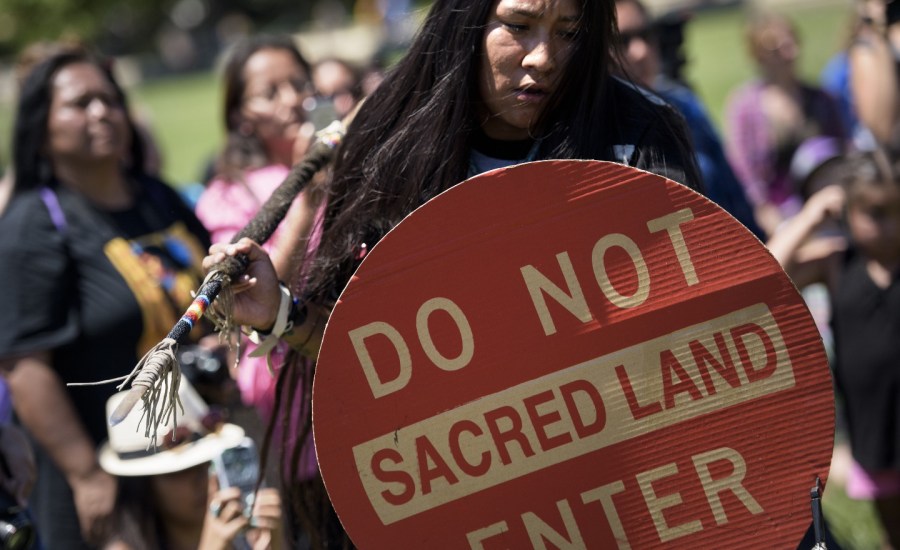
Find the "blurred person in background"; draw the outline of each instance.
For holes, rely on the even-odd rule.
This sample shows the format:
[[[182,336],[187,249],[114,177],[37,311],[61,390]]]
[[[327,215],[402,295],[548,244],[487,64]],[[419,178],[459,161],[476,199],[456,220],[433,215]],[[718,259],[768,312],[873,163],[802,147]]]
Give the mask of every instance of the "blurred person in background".
[[[227,132],[225,144],[214,165],[214,175],[199,198],[195,210],[198,217],[210,233],[213,242],[227,242],[250,220],[287,175],[291,166],[302,157],[311,142],[314,127],[307,121],[302,102],[314,94],[310,65],[300,53],[290,37],[260,35],[242,39],[232,49],[226,61],[223,76],[224,89],[223,122]],[[310,213],[309,203],[302,194],[287,219],[305,223],[304,215]],[[289,272],[290,255],[275,252],[280,271]],[[305,232],[301,229],[292,233],[280,228],[270,242]],[[293,243],[287,243],[286,250],[294,248]]]
[[[192,300],[191,292],[203,278],[198,266],[209,240],[205,229],[172,189],[145,173],[141,142],[128,111],[125,95],[109,71],[109,63],[82,52],[56,53],[33,67],[23,84],[16,114],[13,146],[15,171],[13,196],[0,225],[0,284],[8,293],[0,313],[0,366],[8,381],[17,418],[35,442],[38,476],[31,502],[42,542],[49,549],[86,548],[103,540],[116,493],[116,480],[99,467],[96,448],[106,435],[105,400],[115,391],[111,385],[67,387],[66,383],[109,379],[127,374],[146,351],[160,341]]]
[[[900,116],[900,94],[898,90],[900,47],[900,3],[889,0],[856,0],[850,24],[850,35],[847,47],[833,56],[822,71],[821,79],[823,87],[839,101],[846,127],[851,129],[854,147],[859,150],[873,150],[883,145],[895,150],[900,146],[900,130],[897,123]]]
[[[876,146],[874,137],[869,130],[862,125],[857,114],[851,83],[849,52],[863,27],[863,18],[860,13],[862,2],[858,1],[847,22],[847,36],[841,45],[842,49],[830,57],[820,73],[820,81],[822,88],[836,100],[842,116],[842,121],[852,140],[853,147],[858,150],[873,150]]]
[[[38,41],[27,46],[17,57],[15,65],[15,72],[16,80],[20,90],[33,68],[41,62],[53,56],[63,53],[88,53],[88,48],[80,40],[69,38],[56,41]],[[133,123],[140,137],[143,154],[144,173],[157,177],[161,175],[162,157],[155,137],[147,121],[133,117]],[[114,61],[111,57],[105,60],[108,65],[108,70],[114,74]]]
[[[86,53],[87,49],[83,43],[79,40],[71,39],[63,39],[56,41],[40,41],[32,43],[25,47],[17,56],[15,62],[14,71],[17,87],[21,90],[31,71],[34,67],[50,57],[64,53]]]
[[[900,413],[900,345],[897,337],[900,325],[900,161],[880,150],[872,152],[853,153],[838,160],[831,159],[820,167],[816,179],[828,178],[828,184],[820,183],[799,214],[789,221],[768,243],[769,249],[799,288],[815,283],[825,283],[830,295],[835,352],[834,371],[836,388],[843,401],[853,459],[847,479],[846,492],[853,499],[873,500],[884,531],[885,547],[900,548],[900,425],[896,421]],[[838,234],[834,231],[835,220],[844,231]],[[823,232],[821,228],[831,225],[831,229]]]
[[[848,51],[850,86],[855,111],[862,125],[870,131],[876,142],[900,151],[900,80],[900,3],[896,0],[857,0],[856,4],[859,21],[855,37]]]
[[[312,78],[317,97],[330,102],[333,106],[334,118],[343,119],[353,108],[362,97],[361,79],[357,70],[347,62],[338,58],[324,58],[315,64],[312,71]]]
[[[211,469],[211,462],[228,449],[241,444],[244,434],[240,427],[223,421],[221,413],[208,407],[189,383],[182,380],[178,394],[184,409],[175,422],[171,419],[161,427],[154,445],[150,446],[139,425],[140,411],[128,416],[123,422],[109,429],[109,439],[98,451],[101,466],[108,474],[116,476],[118,487],[115,510],[112,517],[109,540],[104,546],[104,550],[134,550],[179,549],[216,550],[253,548],[252,550],[279,549],[283,547],[281,499],[276,489],[262,488],[254,496],[251,507],[246,505],[247,497],[237,485],[219,489],[217,473]],[[111,413],[123,396],[123,392],[110,397],[106,409]]]
[[[827,93],[800,80],[796,68],[800,47],[796,29],[785,16],[772,13],[758,13],[753,16],[746,26],[747,47],[760,76],[733,91],[726,104],[726,153],[754,208],[757,222],[770,237],[782,221],[797,213],[802,205],[802,200],[790,175],[790,163],[798,147],[807,139],[819,136],[829,136],[844,140],[848,139],[838,105]]]
[[[290,37],[259,35],[242,39],[234,45],[225,63],[223,76],[224,92],[223,122],[227,131],[226,142],[215,165],[215,175],[198,199],[194,212],[209,231],[214,243],[227,243],[247,224],[287,175],[292,165],[302,157],[310,143],[313,130],[303,106],[304,101],[313,98],[314,89],[311,78],[311,68]],[[257,347],[246,339],[241,346],[242,355],[235,376],[244,404],[255,408],[264,422],[272,419],[276,371],[283,365],[286,347],[276,348],[271,356],[251,357]],[[265,246],[272,256],[279,274],[285,281],[290,278],[300,259],[294,252],[306,248],[305,239],[310,233],[319,199],[306,192],[297,197],[288,216]],[[303,459],[306,471],[315,472],[315,456],[311,453]],[[253,429],[252,437],[260,439],[259,429]]]
[[[661,59],[656,28],[644,4],[639,0],[615,0],[619,36],[619,46],[624,74],[637,84],[655,93],[678,110],[684,116],[690,131],[705,189],[706,196],[721,206],[761,239],[764,235],[755,220],[753,211],[742,188],[725,156],[721,141],[712,124],[705,108],[697,97],[691,90],[661,73]]]
[[[15,81],[20,94],[26,78],[34,67],[49,57],[63,53],[87,53],[87,49],[81,41],[69,38],[56,41],[38,41],[27,46],[16,57],[14,69]],[[156,141],[148,125],[136,119],[135,126],[140,135],[143,152],[144,171],[148,174],[159,176],[162,162],[161,154]],[[0,215],[2,215],[13,189],[13,167],[10,163],[0,178]]]
[[[52,55],[68,51],[85,51],[83,46],[79,41],[63,40],[56,42],[36,42],[23,49],[16,59],[14,70],[16,85],[20,89],[30,71],[36,64]],[[6,166],[0,179],[0,215],[2,215],[12,194],[14,176],[12,164]]]

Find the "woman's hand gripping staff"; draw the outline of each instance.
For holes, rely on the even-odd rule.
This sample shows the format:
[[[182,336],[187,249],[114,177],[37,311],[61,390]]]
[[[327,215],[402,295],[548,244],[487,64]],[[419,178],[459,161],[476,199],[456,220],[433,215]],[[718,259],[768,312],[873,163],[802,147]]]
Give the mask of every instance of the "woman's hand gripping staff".
[[[197,294],[195,300],[162,342],[149,351],[122,383],[118,389],[131,385],[129,392],[109,418],[111,426],[120,423],[142,398],[145,403],[145,431],[148,436],[155,432],[159,424],[175,411],[179,378],[178,369],[173,369],[177,344],[182,337],[186,336],[224,288],[235,283],[246,284],[252,279],[259,281],[259,275],[254,273],[242,280],[241,276],[252,262],[246,253],[233,256],[222,255],[221,261],[213,267]],[[312,181],[314,176],[332,160],[355,111],[343,121],[337,121],[317,134],[316,141],[302,161],[294,166],[285,180],[266,202],[258,214],[234,238],[235,244],[245,238],[258,243],[267,241],[286,214],[296,196]],[[260,318],[258,326],[272,326]],[[253,295],[262,290],[263,286],[246,296]],[[171,380],[166,374],[173,372]]]

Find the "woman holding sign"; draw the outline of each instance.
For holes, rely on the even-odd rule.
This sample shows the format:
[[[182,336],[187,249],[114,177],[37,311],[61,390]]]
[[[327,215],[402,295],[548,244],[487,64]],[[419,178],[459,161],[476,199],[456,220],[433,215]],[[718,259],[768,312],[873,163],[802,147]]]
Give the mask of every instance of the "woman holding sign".
[[[572,158],[611,160],[649,170],[696,188],[699,178],[683,122],[670,108],[610,74],[617,63],[614,3],[610,0],[447,0],[435,3],[411,49],[365,103],[349,129],[327,189],[328,197],[318,246],[289,289],[280,289],[268,258],[257,245],[246,240],[234,245],[213,247],[205,265],[211,266],[227,254],[248,253],[252,263],[235,299],[235,320],[273,338],[282,338],[306,358],[315,358],[329,311],[367,250],[416,207],[462,180],[488,170],[539,159]],[[298,480],[288,475],[285,480],[297,522],[317,545],[331,545],[310,502],[311,490],[325,496],[319,480]],[[310,387],[312,360],[304,360],[300,368],[284,369],[278,387],[284,391],[286,414],[306,414],[310,403],[293,404],[286,401],[296,383]],[[286,464],[300,451],[285,447]]]

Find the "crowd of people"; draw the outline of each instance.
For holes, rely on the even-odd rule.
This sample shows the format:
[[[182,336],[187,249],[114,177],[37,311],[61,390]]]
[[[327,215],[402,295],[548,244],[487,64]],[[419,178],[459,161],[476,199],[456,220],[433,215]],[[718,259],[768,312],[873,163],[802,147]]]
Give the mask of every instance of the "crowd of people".
[[[758,76],[733,91],[725,110],[726,128],[721,136],[691,84],[666,72],[656,21],[641,0],[445,0],[434,3],[403,57],[367,87],[362,69],[335,57],[309,61],[289,36],[250,36],[230,47],[222,71],[224,146],[205,166],[205,186],[192,207],[162,179],[151,131],[133,117],[108,60],[81,44],[55,44],[31,50],[21,71],[11,160],[0,185],[0,283],[7,293],[0,317],[0,445],[8,469],[0,472],[0,489],[29,511],[43,548],[349,548],[352,544],[330,506],[316,463],[311,428],[311,382],[326,319],[366,252],[415,208],[461,181],[492,169],[543,159],[599,159],[652,171],[706,194],[764,242],[799,287],[824,283],[833,335],[833,369],[854,459],[847,484],[850,496],[875,501],[888,547],[900,548],[900,377],[893,328],[900,328],[900,70],[900,1],[858,0],[852,41],[830,67],[821,87],[798,77],[799,35],[787,16],[756,13],[745,26],[748,57]],[[165,418],[156,440],[150,441],[129,422],[109,428],[108,413],[120,397],[112,385],[70,385],[122,377],[173,327],[210,267],[239,253],[250,263],[233,296],[233,322],[278,344],[261,354],[249,339],[236,349],[225,347],[206,324],[180,352],[196,366],[181,383],[185,413]],[[265,243],[232,240],[309,149],[316,129],[360,105],[334,162],[297,198],[271,240]],[[261,449],[260,479],[249,496],[209,465],[247,436]],[[260,423],[228,423],[219,411],[255,415]]]

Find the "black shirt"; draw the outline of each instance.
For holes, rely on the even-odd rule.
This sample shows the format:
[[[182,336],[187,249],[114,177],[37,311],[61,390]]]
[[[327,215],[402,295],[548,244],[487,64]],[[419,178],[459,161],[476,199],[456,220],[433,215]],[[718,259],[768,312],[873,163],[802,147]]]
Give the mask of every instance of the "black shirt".
[[[5,292],[4,307],[0,308],[0,357],[40,351],[53,351],[53,367],[65,382],[94,381],[128,374],[144,352],[160,341],[190,303],[190,293],[202,279],[200,263],[209,244],[207,233],[174,191],[156,180],[142,181],[142,191],[132,207],[120,212],[103,211],[89,204],[84,198],[58,185],[55,190],[65,221],[58,228],[38,190],[16,196],[0,222],[0,286]],[[69,390],[91,436],[98,443],[106,437],[104,405],[114,389],[112,385],[90,388],[73,388]]]
[[[201,280],[200,263],[210,242],[205,230],[175,192],[155,179],[142,180],[134,206],[125,210],[112,212],[96,208],[80,195],[56,185],[48,200],[37,190],[16,194],[0,221],[0,289],[4,289],[0,313],[0,358],[44,351],[52,352],[52,366],[64,383],[97,381],[129,374],[141,356],[164,337],[190,303],[190,291],[198,287]],[[43,546],[55,549],[85,549],[71,492],[66,480],[47,454],[37,447],[38,480],[31,498],[31,506]],[[114,383],[98,386],[65,388],[79,419],[96,446],[107,437],[105,403],[116,390]]]
[[[844,400],[852,452],[856,461],[868,471],[895,470],[900,469],[900,280],[895,276],[887,288],[882,289],[873,282],[867,271],[865,258],[851,249],[848,253],[832,301],[832,321],[836,352],[835,375],[837,388]]]

